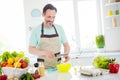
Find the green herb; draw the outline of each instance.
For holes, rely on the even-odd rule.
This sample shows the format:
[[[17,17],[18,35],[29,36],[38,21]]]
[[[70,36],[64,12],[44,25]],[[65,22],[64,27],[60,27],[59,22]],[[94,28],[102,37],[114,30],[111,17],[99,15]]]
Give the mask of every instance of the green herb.
[[[98,56],[96,57],[95,57],[93,61],[93,65],[98,68],[108,69],[109,67],[109,63],[114,63],[116,59],[114,58],[109,58],[102,56]]]

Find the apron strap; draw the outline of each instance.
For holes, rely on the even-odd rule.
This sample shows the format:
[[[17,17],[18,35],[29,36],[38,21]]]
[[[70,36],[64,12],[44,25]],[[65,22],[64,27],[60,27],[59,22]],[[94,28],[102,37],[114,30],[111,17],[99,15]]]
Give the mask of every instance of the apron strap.
[[[57,37],[58,35],[57,31],[54,25],[52,25],[54,28],[56,34],[49,35],[45,35],[44,32],[44,30],[43,23],[42,23],[41,36],[42,37],[46,37],[50,38],[53,37]]]
[[[53,28],[54,27],[56,34],[58,34],[56,29],[54,25],[52,23]]]
[[[41,35],[45,35],[42,33],[44,32],[43,29],[43,22],[42,24]]]

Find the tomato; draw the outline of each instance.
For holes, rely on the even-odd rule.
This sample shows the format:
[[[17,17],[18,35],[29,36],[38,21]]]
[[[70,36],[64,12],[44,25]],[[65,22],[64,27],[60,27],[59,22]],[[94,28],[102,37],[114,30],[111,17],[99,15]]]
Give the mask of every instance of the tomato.
[[[2,62],[1,66],[2,64],[2,67],[7,67],[5,66],[9,63],[5,62]]]
[[[27,62],[25,60],[21,59],[20,61],[21,65],[21,68],[26,68],[27,66]]]
[[[22,60],[21,58],[20,63],[24,62],[23,58]]]
[[[119,64],[115,63],[110,63],[109,66],[110,73],[118,73],[119,69]]]
[[[40,78],[40,75],[38,74],[31,74],[31,76],[35,79]]]
[[[21,68],[26,68],[27,67],[27,63],[25,61],[21,63]]]

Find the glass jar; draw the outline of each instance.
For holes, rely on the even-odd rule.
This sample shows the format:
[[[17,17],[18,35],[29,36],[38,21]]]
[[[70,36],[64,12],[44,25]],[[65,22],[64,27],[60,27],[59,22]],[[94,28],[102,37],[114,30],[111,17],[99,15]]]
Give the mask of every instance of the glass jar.
[[[38,69],[40,76],[44,76],[45,74],[45,70],[44,63],[44,59],[37,58],[37,61],[39,65]]]

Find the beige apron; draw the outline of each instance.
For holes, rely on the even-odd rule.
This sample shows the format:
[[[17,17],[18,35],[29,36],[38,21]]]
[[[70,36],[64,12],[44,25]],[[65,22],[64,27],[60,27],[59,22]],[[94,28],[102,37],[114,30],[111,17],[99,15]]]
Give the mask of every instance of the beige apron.
[[[56,55],[55,56],[58,54],[59,55],[60,54],[60,50],[61,48],[59,40],[59,36],[55,27],[54,26],[54,24],[53,27],[54,27],[55,31],[56,34],[48,35],[44,34],[44,30],[43,23],[42,24],[41,34],[40,45],[40,50],[43,50],[52,52]],[[43,56],[38,56],[42,59],[44,59],[45,63],[44,61],[45,68],[57,67],[55,66],[60,63],[61,58],[59,57],[50,58]]]

